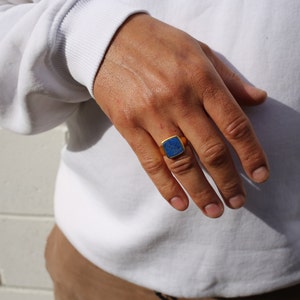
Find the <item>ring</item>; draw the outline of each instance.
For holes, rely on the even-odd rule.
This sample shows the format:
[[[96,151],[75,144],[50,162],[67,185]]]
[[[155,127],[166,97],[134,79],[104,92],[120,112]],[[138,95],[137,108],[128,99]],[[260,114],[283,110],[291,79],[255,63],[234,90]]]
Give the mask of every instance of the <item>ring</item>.
[[[167,156],[169,158],[174,158],[180,155],[185,152],[185,147],[187,144],[187,140],[184,136],[180,137],[176,135],[174,136],[172,136],[162,141],[160,146],[160,150],[162,154]]]

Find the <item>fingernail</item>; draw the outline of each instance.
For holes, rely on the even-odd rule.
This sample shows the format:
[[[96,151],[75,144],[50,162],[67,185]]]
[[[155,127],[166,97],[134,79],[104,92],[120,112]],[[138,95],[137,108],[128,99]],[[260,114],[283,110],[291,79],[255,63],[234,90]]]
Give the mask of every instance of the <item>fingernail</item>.
[[[204,207],[204,210],[207,216],[212,218],[216,218],[221,216],[222,215],[224,210],[223,207],[216,203],[210,203]]]
[[[241,207],[245,204],[245,199],[244,195],[240,195],[242,194],[238,195],[237,195],[233,197],[228,200],[229,203],[231,208],[236,209],[240,208]]]
[[[263,167],[260,167],[253,171],[252,176],[252,177],[255,182],[259,183],[263,182],[267,180],[269,176],[269,171],[265,166],[261,166]]]
[[[170,201],[171,205],[176,209],[180,211],[181,211],[185,210],[188,206],[188,202],[184,199],[183,199],[180,197],[177,196],[173,197]]]
[[[267,92],[266,91],[251,85],[248,85],[248,90],[249,90],[256,93],[256,94],[259,99],[259,100],[263,100],[267,98],[268,96]]]
[[[266,99],[268,96],[267,92],[261,89],[257,88],[258,95],[263,99]]]

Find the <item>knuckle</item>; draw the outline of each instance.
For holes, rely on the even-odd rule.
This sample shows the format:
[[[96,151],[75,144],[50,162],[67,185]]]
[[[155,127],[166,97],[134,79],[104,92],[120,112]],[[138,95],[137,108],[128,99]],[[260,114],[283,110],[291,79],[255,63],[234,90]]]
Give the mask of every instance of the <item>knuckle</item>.
[[[178,93],[178,87],[174,85],[169,81],[164,79],[159,79],[159,81],[156,85],[151,87],[151,90],[144,94],[140,100],[139,107],[139,113],[142,115],[146,113],[160,113],[166,110],[170,106],[170,102],[175,100]]]
[[[210,47],[205,43],[201,42],[200,43],[201,47],[205,53],[206,52],[211,51]]]
[[[182,155],[175,160],[171,161],[170,165],[169,163],[169,168],[172,173],[176,176],[180,176],[184,175],[188,173],[194,168],[195,164],[195,162],[192,156],[186,155]]]
[[[234,180],[229,182],[227,182],[223,184],[220,188],[222,195],[226,198],[230,197],[239,193],[241,193],[241,182],[238,180]]]
[[[244,166],[248,169],[252,169],[262,165],[265,164],[265,156],[264,152],[259,150],[253,146],[254,147],[249,147],[246,152],[242,157]]]
[[[145,159],[141,160],[141,163],[143,167],[150,177],[156,176],[164,167],[164,163],[163,159],[156,158],[158,159],[152,158],[148,158],[150,159],[144,158]]]
[[[159,85],[152,89],[151,91],[146,97],[145,101],[146,109],[156,110],[159,109],[165,105],[173,96],[174,92],[172,88],[168,82],[166,82],[160,81]]]
[[[240,81],[240,78],[237,73],[236,74],[233,70],[229,69],[226,69],[227,71],[225,75],[226,77],[226,81],[229,83],[237,81]]]
[[[117,110],[112,114],[110,114],[110,118],[112,122],[116,127],[117,128],[135,128],[137,127],[139,123],[139,119],[138,115],[134,109],[129,109],[125,107],[119,107],[121,108]]]
[[[219,92],[220,92],[215,86],[210,83],[212,82],[207,82],[207,83],[203,89],[202,90],[202,99],[217,99],[218,97]]]
[[[163,115],[164,117],[175,112],[176,114],[180,114],[182,118],[190,116],[194,111],[190,108],[195,106],[194,99],[191,95],[191,87],[183,83],[171,83],[164,83],[157,89],[152,91],[151,93],[144,102],[144,107],[142,111],[141,110],[141,115],[145,116],[145,114],[153,116],[154,115]]]
[[[117,129],[126,128],[130,128],[135,127],[136,121],[134,119],[130,118],[129,119],[127,115],[126,117],[122,115],[113,119],[112,118],[112,123],[114,124]]]
[[[202,208],[207,205],[207,204],[211,202],[211,199],[214,198],[214,194],[211,189],[212,188],[205,188],[198,192],[190,195],[193,200],[198,207]]]
[[[250,124],[246,116],[239,116],[230,123],[225,129],[225,135],[228,139],[233,140],[237,140],[246,139],[250,137],[252,132]]]
[[[212,167],[218,167],[222,166],[228,162],[228,153],[227,149],[225,145],[220,143],[219,143],[208,146],[206,146],[202,153],[201,157],[200,157],[203,163]]]
[[[207,57],[212,58],[214,54],[212,50],[208,45],[204,43],[200,43],[202,50],[207,56]]]
[[[170,201],[175,194],[176,196],[176,194],[178,190],[178,183],[174,181],[169,180],[167,181],[162,183],[160,182],[159,186],[157,186],[158,189],[162,196],[168,201]]]

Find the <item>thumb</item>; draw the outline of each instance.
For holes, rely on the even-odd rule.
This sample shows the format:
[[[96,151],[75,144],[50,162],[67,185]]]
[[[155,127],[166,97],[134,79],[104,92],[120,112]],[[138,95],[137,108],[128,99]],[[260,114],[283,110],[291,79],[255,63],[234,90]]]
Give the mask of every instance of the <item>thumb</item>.
[[[258,105],[264,102],[267,97],[267,93],[263,90],[255,87],[251,85],[243,80],[235,73],[226,66],[222,68],[222,72],[219,73],[227,87],[236,100],[240,105],[244,105],[249,106]]]
[[[267,93],[264,91],[251,85],[243,80],[231,69],[225,64],[221,60],[214,52],[212,49],[205,44],[199,41],[200,46],[219,74],[225,84],[238,103],[241,105],[248,105],[246,106],[258,105],[264,102],[267,97]]]

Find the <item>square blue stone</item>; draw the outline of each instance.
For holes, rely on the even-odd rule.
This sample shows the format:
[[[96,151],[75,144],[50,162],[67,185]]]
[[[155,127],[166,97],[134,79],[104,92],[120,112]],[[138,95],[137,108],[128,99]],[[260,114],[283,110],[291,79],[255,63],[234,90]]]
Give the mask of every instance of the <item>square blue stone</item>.
[[[178,156],[183,153],[185,149],[183,144],[178,136],[175,136],[163,141],[162,146],[164,150],[167,157],[169,158],[173,158]]]

